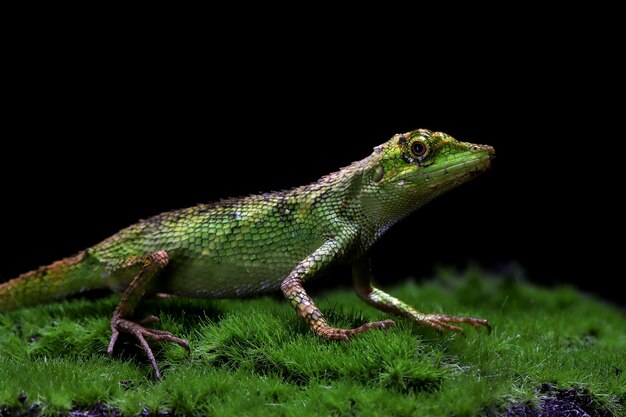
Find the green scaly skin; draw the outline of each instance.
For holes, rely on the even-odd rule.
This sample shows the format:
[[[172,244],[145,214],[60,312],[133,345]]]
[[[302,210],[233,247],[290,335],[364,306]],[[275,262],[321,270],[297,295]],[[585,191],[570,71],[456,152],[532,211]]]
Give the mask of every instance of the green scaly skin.
[[[329,339],[344,339],[371,328],[381,328],[394,324],[391,320],[368,323],[356,329],[331,328],[302,286],[305,282],[316,277],[333,265],[352,262],[354,283],[359,296],[374,307],[441,330],[462,331],[458,323],[490,327],[486,320],[421,313],[397,299],[370,285],[369,262],[364,254],[388,228],[437,196],[471,179],[488,168],[495,153],[493,147],[460,142],[443,133],[424,130],[417,130],[395,136],[375,149],[371,155],[311,184],[285,191],[232,199],[161,214],[133,225],[75,256],[38,269],[0,285],[0,312],[57,300],[88,289],[108,288],[122,295],[111,322],[112,336],[108,351],[112,352],[120,331],[133,334],[143,346],[159,379],[160,373],[146,338],[174,342],[188,349],[187,342],[163,331],[147,329],[140,324],[156,321],[154,316],[137,323],[130,320],[134,309],[144,295],[161,293],[188,297],[217,298],[250,296],[280,289],[317,335]]]

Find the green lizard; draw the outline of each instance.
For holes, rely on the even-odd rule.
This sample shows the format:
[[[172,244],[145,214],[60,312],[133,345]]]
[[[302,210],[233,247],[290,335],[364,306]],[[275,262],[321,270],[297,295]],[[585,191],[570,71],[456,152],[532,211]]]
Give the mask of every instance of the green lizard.
[[[437,196],[471,179],[488,168],[495,153],[493,147],[460,142],[443,133],[421,129],[394,136],[385,143],[376,147],[371,155],[311,184],[284,191],[231,199],[161,214],[128,227],[100,243],[76,255],[39,268],[0,285],[0,312],[53,301],[90,289],[107,288],[122,295],[111,319],[112,336],[107,352],[112,353],[120,332],[130,333],[139,341],[148,356],[157,378],[161,378],[155,358],[146,339],[173,342],[189,350],[187,342],[168,332],[146,328],[142,325],[159,320],[154,315],[136,323],[130,319],[143,295],[160,293],[187,297],[220,298],[256,295],[280,289],[315,334],[324,338],[343,340],[372,328],[383,328],[394,324],[392,320],[371,322],[354,329],[332,328],[303,288],[304,283],[318,276],[332,266],[344,262],[351,263],[356,292],[365,302],[379,309],[440,330],[463,331],[454,324],[464,323],[477,327],[490,325],[486,320],[422,313],[371,285],[367,251],[388,228]]]

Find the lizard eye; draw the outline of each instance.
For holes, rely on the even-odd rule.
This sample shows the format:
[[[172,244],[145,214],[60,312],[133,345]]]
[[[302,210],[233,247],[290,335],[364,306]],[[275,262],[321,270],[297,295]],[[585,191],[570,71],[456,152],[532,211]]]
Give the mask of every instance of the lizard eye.
[[[411,144],[411,151],[415,156],[420,157],[424,155],[427,151],[427,147],[426,144],[420,141],[416,141]]]

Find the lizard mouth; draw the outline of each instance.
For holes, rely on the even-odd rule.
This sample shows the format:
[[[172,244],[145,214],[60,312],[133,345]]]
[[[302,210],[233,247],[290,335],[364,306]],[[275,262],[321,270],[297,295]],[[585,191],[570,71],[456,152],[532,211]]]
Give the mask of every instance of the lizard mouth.
[[[492,159],[496,158],[494,152],[476,155],[472,155],[473,157],[469,159],[451,161],[443,166],[438,166],[434,169],[430,171],[426,170],[421,172],[423,179],[427,181],[432,180],[441,180],[439,182],[443,182],[454,181],[462,179],[470,179],[486,171],[490,168]]]

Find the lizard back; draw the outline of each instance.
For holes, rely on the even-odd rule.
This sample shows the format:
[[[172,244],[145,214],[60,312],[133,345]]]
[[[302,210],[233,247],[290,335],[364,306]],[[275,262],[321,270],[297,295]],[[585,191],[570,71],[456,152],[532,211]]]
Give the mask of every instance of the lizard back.
[[[157,292],[212,298],[245,296],[276,290],[282,281],[296,265],[334,233],[342,233],[351,204],[351,196],[355,194],[362,160],[341,171],[329,175],[310,185],[286,191],[267,193],[212,203],[164,213],[142,221],[123,230],[87,251],[96,258],[111,272],[108,276],[109,286],[116,291],[121,291],[129,284],[130,276],[116,276],[115,271],[120,260],[142,255],[151,251],[166,250],[170,259],[169,266],[156,278],[153,290]]]

